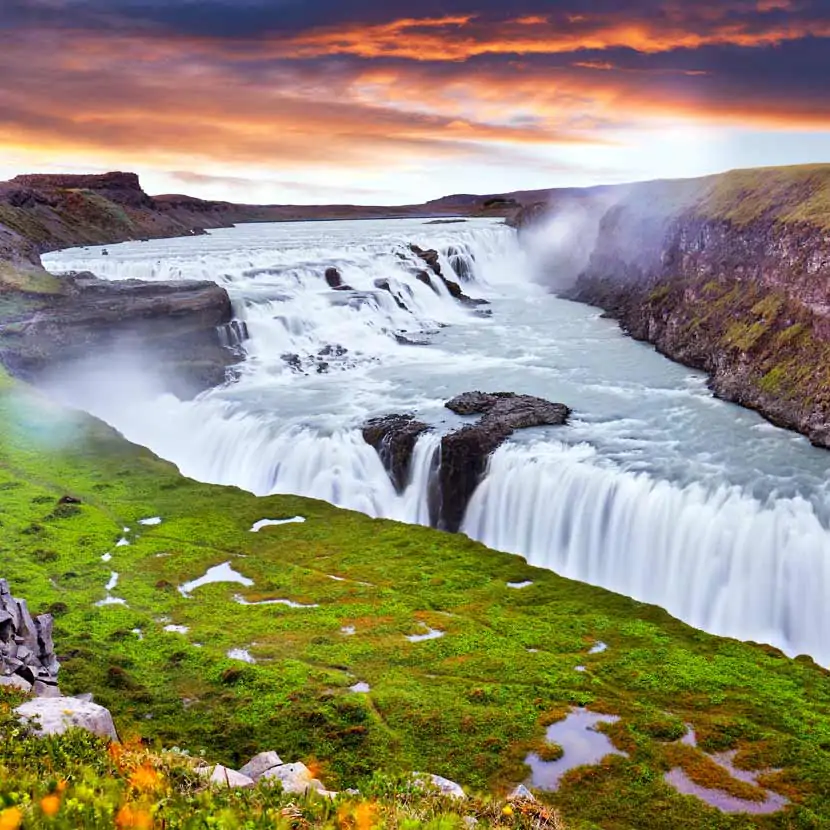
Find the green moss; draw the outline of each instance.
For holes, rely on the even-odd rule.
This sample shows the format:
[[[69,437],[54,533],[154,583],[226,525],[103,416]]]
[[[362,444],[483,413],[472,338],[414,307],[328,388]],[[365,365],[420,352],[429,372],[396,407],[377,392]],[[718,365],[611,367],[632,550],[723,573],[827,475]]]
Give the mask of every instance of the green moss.
[[[0,506],[2,575],[34,610],[58,610],[54,635],[62,658],[62,686],[69,694],[89,691],[115,714],[120,733],[159,747],[181,746],[219,762],[238,766],[256,752],[272,748],[288,759],[320,763],[328,786],[371,788],[377,770],[393,775],[421,769],[451,777],[475,792],[503,791],[527,778],[523,760],[544,742],[546,724],[561,718],[574,704],[621,716],[609,733],[629,754],[569,775],[558,792],[544,797],[575,826],[729,828],[753,826],[668,790],[662,780],[680,724],[692,722],[707,747],[739,747],[749,761],[770,755],[784,770],[792,805],[776,826],[809,827],[829,822],[830,738],[830,687],[822,669],[762,648],[706,635],[680,623],[659,609],[531,567],[516,557],[492,551],[464,537],[383,521],[292,496],[257,498],[240,490],[199,484],[92,419],[66,412],[0,375]],[[15,774],[0,774],[0,802],[40,796],[49,783],[32,756],[12,767],[0,744],[0,763]],[[49,774],[80,786],[77,758],[94,770],[94,792],[109,768],[79,745],[60,744]],[[251,588],[222,584],[204,586],[185,599],[175,587],[226,561],[255,583]],[[190,797],[193,810],[255,808],[252,819],[280,806],[258,794],[210,804],[196,791]],[[98,607],[112,569],[122,575],[115,592],[128,605]],[[308,521],[250,533],[254,521],[302,514]],[[446,632],[440,639],[413,644],[405,638],[423,624]],[[55,502],[67,492],[83,500],[69,516],[54,517]],[[590,657],[590,672],[576,673],[590,641],[608,642],[608,651]],[[238,593],[252,601],[283,598],[314,607],[239,605]],[[247,648],[257,662],[251,666],[226,656],[235,648]],[[524,592],[510,591],[505,584],[529,579],[534,585]],[[356,681],[370,684],[368,695],[349,691]],[[150,515],[163,517],[157,527],[136,524]],[[114,547],[127,526],[131,545]],[[170,624],[189,628],[185,635],[164,630]],[[178,789],[163,803],[181,805]],[[123,796],[123,782],[113,789],[115,803]]]

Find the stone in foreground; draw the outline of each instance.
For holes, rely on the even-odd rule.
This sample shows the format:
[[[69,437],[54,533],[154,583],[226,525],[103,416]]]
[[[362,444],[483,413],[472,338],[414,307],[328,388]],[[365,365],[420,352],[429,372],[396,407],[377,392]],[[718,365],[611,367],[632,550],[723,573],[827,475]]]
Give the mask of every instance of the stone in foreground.
[[[96,704],[68,697],[38,698],[27,702],[18,707],[15,711],[22,723],[30,725],[38,736],[60,735],[73,728],[80,728],[99,736],[117,741],[118,737],[111,714],[106,708]]]
[[[528,788],[524,785],[520,783],[507,797],[507,801],[535,801],[536,799]]]
[[[273,751],[267,751],[254,756],[251,760],[240,769],[240,773],[251,778],[256,782],[268,771],[283,765],[283,761],[277,753]]]
[[[244,774],[220,765],[215,766],[203,768],[199,770],[199,774],[209,779],[209,783],[216,786],[239,789],[240,788],[253,788],[256,782],[249,776]]]
[[[437,788],[441,795],[461,800],[467,797],[462,787],[457,783],[443,777],[433,774],[416,772],[412,774],[415,785],[423,789]]]
[[[302,762],[283,764],[282,765],[269,769],[260,778],[272,782],[281,782],[284,793],[297,794],[303,794],[311,790],[324,795],[330,794],[319,780],[314,778],[310,770]]]

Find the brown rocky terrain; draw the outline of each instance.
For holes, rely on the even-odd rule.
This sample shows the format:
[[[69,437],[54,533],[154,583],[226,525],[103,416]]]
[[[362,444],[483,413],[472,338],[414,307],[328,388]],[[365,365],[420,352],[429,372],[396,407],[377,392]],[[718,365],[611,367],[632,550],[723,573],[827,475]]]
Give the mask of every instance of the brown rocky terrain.
[[[669,358],[708,372],[712,390],[721,397],[756,410],[776,424],[802,432],[818,445],[830,447],[830,165],[738,171],[694,180],[645,183],[603,191],[602,200],[611,200],[610,206],[595,199],[600,214],[587,259],[574,284],[560,292],[569,298],[602,307],[633,337],[652,343]],[[555,202],[525,210],[515,222],[521,228],[539,227],[559,209]]]

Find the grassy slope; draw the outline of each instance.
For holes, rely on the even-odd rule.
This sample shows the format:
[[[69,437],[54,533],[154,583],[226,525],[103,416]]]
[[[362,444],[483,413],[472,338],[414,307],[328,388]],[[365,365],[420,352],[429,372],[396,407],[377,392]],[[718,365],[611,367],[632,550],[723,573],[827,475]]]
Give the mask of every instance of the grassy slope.
[[[66,692],[90,691],[113,710],[122,733],[179,746],[236,765],[258,750],[273,748],[289,758],[317,762],[326,783],[337,788],[365,784],[374,771],[428,770],[456,779],[473,790],[503,790],[525,777],[521,758],[543,741],[544,726],[576,703],[623,717],[609,732],[629,755],[572,775],[552,801],[573,826],[676,828],[830,827],[830,687],[826,673],[807,660],[789,661],[773,650],[720,639],[695,631],[657,609],[529,567],[521,559],[491,551],[462,537],[381,521],[295,497],[256,498],[239,490],[202,485],[180,477],[173,468],[84,415],[71,416],[9,380],[0,390],[0,505],[2,574],[37,611],[51,607],[57,615],[56,637],[64,662],[62,683]],[[729,787],[729,780],[694,749],[684,755],[661,739],[682,735],[682,722],[693,723],[705,749],[739,748],[747,765],[783,767],[770,781],[797,804],[785,814],[761,819],[723,816],[695,800],[679,796],[662,783],[662,771],[679,762],[700,780]],[[199,589],[187,600],[174,587],[227,560],[257,584],[251,589],[219,584]],[[320,605],[316,609],[237,605],[231,598],[240,591],[249,599],[278,598]],[[116,593],[130,605],[96,608],[112,569],[122,574]],[[298,515],[309,521],[249,533],[254,520]],[[447,632],[442,639],[410,644],[421,622]],[[247,647],[259,662],[253,667],[225,657],[228,648]],[[0,780],[0,797],[11,799],[24,765]],[[67,492],[83,498],[82,507],[56,509],[57,499]],[[125,525],[133,529],[131,546],[114,547]],[[348,692],[357,680],[372,684],[369,696]],[[527,579],[535,585],[522,591],[507,589],[505,582]],[[157,515],[165,520],[158,527],[140,527],[136,520]],[[186,635],[164,632],[167,621],[191,628]],[[596,639],[611,645],[604,654],[587,654]],[[345,637],[339,629],[352,625],[357,634]]]

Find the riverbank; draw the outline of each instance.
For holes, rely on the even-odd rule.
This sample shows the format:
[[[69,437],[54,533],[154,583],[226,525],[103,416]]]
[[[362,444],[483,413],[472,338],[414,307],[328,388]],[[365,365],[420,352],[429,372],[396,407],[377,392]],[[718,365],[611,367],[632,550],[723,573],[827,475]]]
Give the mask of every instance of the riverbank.
[[[721,397],[757,411],[776,424],[805,434],[815,445],[830,447],[830,377],[827,369],[830,352],[830,241],[830,164],[799,167],[738,171],[702,179],[645,183],[583,194],[578,204],[581,235],[571,243],[577,247],[575,281],[558,287],[562,296],[601,307],[633,337],[654,344],[663,355],[709,374],[712,389]],[[527,210],[517,221],[523,229],[539,228],[574,209],[573,204],[556,203]]]

